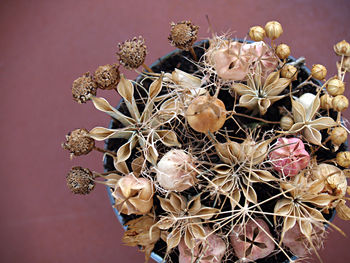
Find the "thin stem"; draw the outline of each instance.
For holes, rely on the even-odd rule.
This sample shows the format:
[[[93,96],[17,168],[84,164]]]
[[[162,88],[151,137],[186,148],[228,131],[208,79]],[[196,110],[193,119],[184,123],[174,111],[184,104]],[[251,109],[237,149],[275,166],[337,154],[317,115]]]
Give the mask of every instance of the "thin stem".
[[[111,155],[116,157],[116,153],[112,151],[104,149],[94,146],[94,148],[93,149],[98,151],[102,153],[107,153]]]
[[[153,70],[144,63],[141,65],[145,68],[144,69],[151,73],[154,73]]]
[[[194,60],[194,61],[198,61],[197,55],[196,54],[192,46],[191,48],[190,46],[189,50]]]
[[[232,115],[235,115],[243,117],[249,118],[263,122],[271,124],[279,124],[280,122],[273,121],[269,121],[261,118],[255,117],[240,113],[234,112],[232,112]]]

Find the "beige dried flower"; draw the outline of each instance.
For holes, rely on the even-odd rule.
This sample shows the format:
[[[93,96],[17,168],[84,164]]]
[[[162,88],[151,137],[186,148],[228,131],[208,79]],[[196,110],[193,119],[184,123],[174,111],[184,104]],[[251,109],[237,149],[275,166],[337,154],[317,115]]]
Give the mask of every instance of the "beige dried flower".
[[[276,48],[276,54],[280,59],[284,59],[288,58],[289,54],[290,56],[291,51],[289,46],[285,44],[279,44]]]
[[[345,90],[345,86],[343,81],[342,81],[337,78],[332,78],[327,84],[326,88],[328,93],[333,96],[341,95],[343,94]]]
[[[338,112],[342,112],[346,110],[348,108],[349,104],[348,98],[343,95],[336,95],[338,96],[334,97],[332,102],[334,110]]]
[[[350,45],[347,41],[343,40],[339,42],[335,45],[334,46],[334,50],[337,55],[341,56],[345,55],[343,56],[350,56]]]
[[[327,70],[326,67],[320,64],[315,64],[312,66],[311,73],[312,77],[318,80],[324,80],[327,74]]]
[[[295,81],[297,78],[298,70],[295,66],[288,64],[285,64],[281,70],[281,77],[285,78],[290,79],[293,81]]]
[[[170,34],[168,38],[171,44],[171,45],[175,46],[180,49],[187,50],[189,50],[197,39],[197,35],[199,27],[195,25],[190,21],[180,21],[182,22],[175,23],[171,23],[171,29]]]
[[[267,37],[273,40],[277,39],[283,32],[283,31],[282,27],[280,23],[276,21],[269,21],[271,22],[267,22],[265,26],[265,30]]]
[[[339,152],[336,156],[336,160],[337,164],[341,166],[341,167],[348,168],[350,167],[350,153],[349,151],[345,151],[343,152]]]
[[[145,44],[144,43],[145,41],[143,37],[139,35],[139,38],[134,37],[133,39],[124,41],[123,43],[119,43],[119,52],[116,54],[119,56],[119,60],[122,65],[127,69],[135,69],[139,67],[144,63],[147,52],[147,48]]]
[[[264,28],[263,28],[260,26],[254,26],[250,28],[249,33],[250,38],[255,41],[263,41],[264,37],[266,36]]]
[[[290,129],[294,124],[294,119],[289,116],[283,116],[280,121],[280,125],[282,129],[286,131]]]
[[[95,187],[94,176],[92,172],[89,169],[80,167],[81,166],[75,166],[77,167],[72,167],[71,169],[66,177],[67,185],[71,192],[75,194],[83,194],[81,195],[89,194],[94,188]]]
[[[62,144],[62,147],[70,152],[72,156],[76,156],[85,155],[89,153],[94,149],[95,145],[94,139],[90,138],[88,130],[87,130],[83,128],[82,129],[78,129],[74,130],[67,135],[66,136],[66,142]]]
[[[98,88],[100,88],[104,90],[115,89],[120,79],[119,66],[115,64],[111,65],[108,64],[103,66],[99,66],[95,72],[94,77],[95,80],[98,86]]]
[[[72,91],[73,99],[77,102],[81,104],[81,103],[85,103],[89,100],[91,96],[95,96],[96,94],[97,89],[97,85],[88,72],[81,77],[80,77],[74,81],[72,87]]]
[[[333,98],[332,96],[328,94],[325,94],[320,97],[320,108],[323,109],[328,110],[333,108]]]

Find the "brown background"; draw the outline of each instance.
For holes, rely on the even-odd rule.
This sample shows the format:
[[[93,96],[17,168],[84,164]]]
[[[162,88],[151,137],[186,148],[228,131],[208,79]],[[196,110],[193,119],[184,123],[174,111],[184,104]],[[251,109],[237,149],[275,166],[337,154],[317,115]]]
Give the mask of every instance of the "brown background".
[[[303,0],[295,1],[189,1],[118,1],[114,0],[108,1],[14,1],[1,1],[0,8],[0,72],[1,94],[0,98],[1,148],[0,165],[1,169],[0,262],[143,262],[143,254],[121,244],[122,229],[112,211],[104,187],[100,186],[88,197],[73,196],[65,187],[65,175],[72,165],[81,165],[97,171],[102,171],[102,156],[96,153],[70,161],[67,153],[59,147],[68,131],[80,127],[91,128],[98,125],[106,126],[110,120],[107,116],[95,110],[91,104],[81,106],[72,101],[70,90],[72,81],[86,71],[93,71],[100,65],[116,62],[115,52],[118,42],[142,34],[145,38],[150,53],[146,60],[148,64],[173,49],[168,43],[169,22],[190,19],[200,26],[200,39],[208,36],[205,14],[210,15],[215,32],[232,32],[233,36],[244,37],[251,25],[263,25],[270,20],[279,20],[284,27],[284,34],[278,41],[285,42],[291,46],[293,57],[306,56],[308,65],[323,63],[329,70],[329,76],[335,73],[335,63],[337,59],[332,50],[333,44],[343,39],[350,41],[350,2],[346,0],[320,1]],[[333,230],[321,254],[325,262],[350,262],[349,240]],[[112,92],[102,92],[98,94],[109,98],[112,104],[116,104],[119,98]],[[335,223],[350,235],[350,225],[336,218]],[[136,73],[126,72],[128,77],[134,78]]]

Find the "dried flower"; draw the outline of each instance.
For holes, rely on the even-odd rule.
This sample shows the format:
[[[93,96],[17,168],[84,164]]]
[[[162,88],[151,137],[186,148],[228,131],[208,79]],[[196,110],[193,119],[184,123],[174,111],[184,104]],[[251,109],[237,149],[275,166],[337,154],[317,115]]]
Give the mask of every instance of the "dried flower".
[[[327,70],[326,67],[320,64],[314,64],[312,67],[311,74],[313,78],[320,80],[324,80],[327,74]]]
[[[257,41],[263,41],[264,37],[266,36],[264,28],[263,28],[260,26],[253,26],[255,27],[251,27],[249,31],[249,35],[252,40]]]
[[[235,226],[232,231],[230,235],[230,240],[236,256],[240,259],[245,259],[251,261],[255,261],[258,259],[263,258],[271,254],[274,250],[275,246],[272,235],[267,224],[261,219],[253,219],[240,225]]]
[[[343,95],[337,95],[337,96],[333,98],[333,106],[334,110],[338,112],[342,112],[346,110],[348,108],[349,104],[348,98]]]
[[[346,41],[344,40],[339,42],[335,45],[334,46],[334,50],[337,55],[341,56],[345,55],[343,56],[350,56],[350,44]]]
[[[226,120],[226,111],[224,103],[216,97],[210,96],[209,94],[203,95],[196,98],[192,101],[188,108],[186,112],[186,117],[190,127],[197,131],[197,132],[206,133],[209,131],[214,132],[218,131],[224,124]]]
[[[130,214],[143,215],[149,212],[153,206],[153,199],[154,189],[153,185],[151,181],[145,178],[136,178],[132,173],[123,177],[118,181],[112,194],[115,199],[115,206],[117,210],[121,213],[125,214],[130,215]]]
[[[333,144],[338,145],[338,146],[347,141],[347,134],[348,136],[346,129],[345,129],[342,127],[336,127],[331,131],[330,136],[331,140]]]
[[[165,154],[158,163],[156,168],[157,178],[158,182],[164,189],[174,191],[183,191],[193,186],[196,182],[196,175],[198,174],[195,168],[195,164],[193,158],[182,150],[173,149]]]
[[[274,148],[276,148],[270,152],[269,157],[275,170],[282,173],[285,176],[293,176],[299,173],[302,169],[306,168],[310,160],[310,154],[306,151],[303,143],[300,139],[296,138],[279,138]]]
[[[81,194],[83,195],[88,194],[94,189],[95,184],[93,180],[94,179],[94,175],[93,174],[89,169],[80,167],[81,166],[75,166],[77,167],[72,167],[67,176],[66,177],[67,185],[73,194]]]
[[[176,23],[171,23],[171,30],[170,34],[168,38],[171,44],[171,45],[175,46],[180,49],[189,50],[197,39],[197,35],[199,27],[195,25],[190,21],[184,21]]]
[[[349,151],[345,151],[343,152],[339,152],[336,156],[336,160],[337,164],[345,168],[349,168],[350,164],[350,153]]]
[[[108,90],[111,89],[115,89],[119,81],[120,77],[120,75],[118,67],[115,63],[113,66],[108,64],[103,66],[99,66],[95,72],[94,76],[95,80],[98,85],[99,88]]]
[[[119,43],[119,52],[116,54],[119,56],[119,60],[122,65],[127,69],[135,69],[139,67],[144,63],[147,52],[147,48],[145,44],[144,43],[145,41],[143,37],[139,36],[139,38],[134,37],[133,39],[124,41],[123,43]]]
[[[298,69],[295,67],[289,64],[285,64],[281,70],[281,77],[285,78],[290,79],[293,81],[295,81],[297,78]]]
[[[289,130],[294,124],[294,119],[289,116],[283,116],[280,121],[280,125],[283,130]]]
[[[72,91],[73,99],[79,103],[85,103],[89,100],[91,96],[95,96],[96,95],[97,87],[96,83],[93,80],[89,73],[87,72],[81,77],[80,77],[74,81],[72,87]]]
[[[333,78],[335,79],[330,80],[327,85],[326,88],[328,93],[333,96],[341,95],[343,94],[345,89],[345,85],[344,85],[343,81],[342,81],[337,78]]]
[[[276,21],[271,21],[265,24],[265,30],[267,37],[273,40],[277,39],[283,32],[283,31],[282,27],[280,23]]]
[[[333,97],[330,95],[326,93],[327,94],[322,95],[320,98],[320,108],[323,109],[328,110],[333,108]]]
[[[280,44],[276,47],[276,51],[275,51],[277,55],[280,59],[284,59],[288,58],[289,54],[290,56],[291,51],[289,46],[285,44]]]
[[[82,129],[78,129],[74,130],[68,134],[66,136],[66,142],[62,144],[62,147],[70,152],[72,156],[76,156],[85,155],[91,152],[93,149],[95,145],[94,139],[90,138],[88,130],[87,130],[83,128]]]

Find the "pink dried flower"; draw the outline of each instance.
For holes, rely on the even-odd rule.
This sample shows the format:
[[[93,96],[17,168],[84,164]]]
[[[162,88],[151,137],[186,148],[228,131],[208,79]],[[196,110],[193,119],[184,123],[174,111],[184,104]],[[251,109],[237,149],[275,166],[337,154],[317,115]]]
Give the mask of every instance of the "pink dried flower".
[[[230,240],[236,256],[240,259],[245,259],[245,261],[254,261],[260,258],[263,258],[269,255],[274,251],[275,245],[272,238],[269,228],[265,221],[261,219],[255,219],[254,221],[250,220],[243,225],[238,225],[234,227],[230,235]]]
[[[270,160],[271,160],[275,170],[282,173],[285,176],[293,176],[298,174],[300,170],[306,168],[310,160],[310,154],[305,150],[303,142],[297,138],[279,138],[277,142],[275,147],[276,149],[271,152],[269,156]]]

